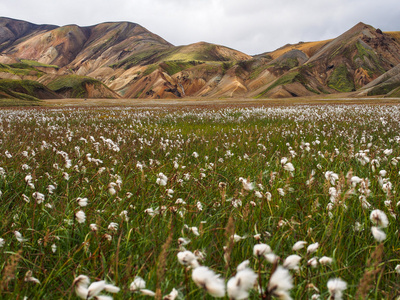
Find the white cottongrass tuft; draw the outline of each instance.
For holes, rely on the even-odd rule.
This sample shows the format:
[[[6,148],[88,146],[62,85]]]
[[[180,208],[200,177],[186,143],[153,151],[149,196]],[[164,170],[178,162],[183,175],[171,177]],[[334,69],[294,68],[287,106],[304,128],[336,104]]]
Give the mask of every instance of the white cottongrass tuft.
[[[385,213],[382,211],[378,209],[376,209],[372,211],[370,215],[370,219],[372,223],[382,228],[386,228],[388,226],[389,222],[387,217]]]
[[[291,275],[289,271],[281,266],[278,266],[276,270],[271,276],[268,285],[267,290],[269,294],[276,297],[280,299],[292,299],[290,296],[289,291],[293,286],[293,280]]]
[[[259,257],[264,256],[272,252],[272,250],[270,246],[266,244],[255,244],[253,248],[253,252],[254,256]]]
[[[32,271],[30,270],[26,272],[24,280],[26,282],[32,282],[38,284],[40,284],[40,281],[36,278],[32,276]]]
[[[22,242],[21,243],[26,241],[29,239],[23,238],[22,234],[18,231],[14,231],[14,234],[18,242]]]
[[[79,206],[84,207],[88,205],[88,199],[86,198],[82,198],[78,197],[76,200]]]
[[[331,298],[329,299],[341,300],[343,295],[343,291],[347,288],[347,283],[341,279],[339,278],[336,278],[328,280],[327,285]]]
[[[75,215],[76,219],[78,223],[84,223],[86,219],[86,217],[85,213],[81,210],[75,213]]]
[[[298,255],[294,254],[295,255],[291,255],[286,258],[283,263],[283,267],[287,269],[292,269],[296,270],[299,269],[299,266],[298,266],[302,258]]]
[[[175,300],[178,296],[178,292],[174,287],[171,292],[167,295],[163,297],[163,300]]]
[[[239,272],[243,270],[247,269],[248,265],[249,267],[250,261],[248,260],[246,260],[244,261],[238,265],[236,269],[238,273]]]
[[[310,254],[316,252],[319,246],[319,244],[317,241],[316,243],[310,244],[307,248],[307,254]]]
[[[142,277],[138,276],[137,275],[134,279],[134,280],[130,285],[130,291],[138,291],[146,288],[146,283]]]
[[[166,186],[167,184],[168,179],[167,176],[166,177],[163,173],[159,173],[157,179],[156,178],[156,183],[161,186]]]
[[[374,226],[372,226],[371,229],[372,234],[376,241],[381,242],[385,240],[386,238],[386,233],[379,228]]]
[[[204,266],[201,266],[194,269],[192,273],[192,278],[195,283],[198,287],[203,289],[213,297],[225,297],[225,285],[224,280],[220,278],[220,276],[216,274],[209,268]]]
[[[325,256],[324,256],[319,259],[319,263],[322,265],[327,265],[332,263],[333,261],[333,259],[329,257]]]
[[[74,279],[73,283],[74,289],[75,287],[75,292],[78,297],[82,299],[87,299],[88,293],[88,287],[90,283],[90,278],[85,275],[80,275]]]
[[[297,251],[304,248],[304,246],[308,243],[304,241],[299,241],[295,243],[292,248],[293,251]]]
[[[198,261],[197,263],[197,258],[193,252],[187,250],[185,251],[178,252],[177,257],[180,264],[185,265],[192,266],[190,267],[195,268],[199,266]]]
[[[395,271],[399,274],[400,274],[400,264],[399,264],[395,267]]]
[[[253,270],[249,268],[245,268],[237,273],[234,277],[230,278],[227,284],[227,291],[229,298],[235,300],[244,299],[248,298],[249,294],[249,290],[253,287],[257,279],[257,274]]]
[[[32,197],[36,200],[37,204],[41,204],[45,199],[45,195],[39,192],[34,192],[32,195]]]

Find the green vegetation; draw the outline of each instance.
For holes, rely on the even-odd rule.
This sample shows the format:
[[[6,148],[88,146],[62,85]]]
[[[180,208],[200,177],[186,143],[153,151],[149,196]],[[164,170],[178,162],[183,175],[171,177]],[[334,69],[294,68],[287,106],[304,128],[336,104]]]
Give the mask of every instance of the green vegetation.
[[[143,73],[142,76],[146,76],[151,74],[152,73],[156,70],[158,69],[158,65],[156,64],[151,64],[153,65],[149,65]]]
[[[104,84],[93,78],[85,76],[71,75],[67,75],[58,77],[53,81],[48,84],[48,88],[57,93],[68,93],[69,97],[74,98],[83,98],[87,97],[87,93],[86,86],[87,84],[91,84],[95,86],[100,86]]]
[[[396,97],[400,98],[400,87],[394,90],[390,93],[390,97]]]
[[[237,273],[237,266],[247,259],[248,273],[255,272],[254,280],[250,280],[248,299],[321,299],[337,298],[338,290],[333,298],[327,286],[330,279],[339,278],[347,283],[347,289],[339,292],[342,299],[397,299],[399,290],[399,209],[400,171],[398,139],[400,130],[400,105],[324,105],[222,108],[213,105],[206,108],[202,106],[158,107],[154,109],[134,107],[114,108],[0,109],[1,152],[0,159],[0,261],[0,299],[110,299],[111,293],[91,294],[83,287],[78,298],[73,281],[79,275],[87,275],[91,282],[103,280],[120,288],[113,296],[114,300],[137,299],[162,299],[175,288],[179,299],[213,299],[206,284],[195,284],[191,277],[194,268],[187,267],[188,260],[177,260],[185,248],[201,265],[220,275],[208,277],[225,285]],[[131,284],[138,275],[142,278],[147,290],[134,290]],[[222,290],[219,300],[234,299]],[[278,281],[276,269],[288,268]],[[289,263],[286,259],[295,253],[299,261]],[[140,293],[154,291],[158,296],[151,298]],[[280,286],[278,298],[275,286]],[[98,292],[92,285],[91,293]]]
[[[40,77],[46,74],[43,72],[38,70],[29,64],[23,63],[4,64],[0,63],[0,72],[3,72],[13,74],[19,76],[29,76],[27,75]]]
[[[159,61],[159,59],[165,55],[164,51],[159,49],[154,49],[150,50],[147,50],[136,53],[114,64],[110,65],[110,67],[115,69],[123,67],[126,70],[138,65],[145,65],[151,63],[155,63]]]
[[[353,57],[353,61],[354,61],[358,58],[359,58],[365,63],[361,66],[368,72],[369,76],[373,76],[376,71],[380,74],[381,74],[385,73],[385,69],[381,66],[380,60],[372,48],[366,48],[361,42],[357,42],[356,45],[357,50],[357,54]]]
[[[3,98],[2,99],[0,95],[0,107],[15,107],[34,106],[41,106],[40,100],[37,99],[33,101],[31,100],[13,99]]]
[[[350,92],[355,90],[355,86],[350,73],[349,73],[345,64],[340,65],[334,69],[332,73],[328,79],[327,85],[331,88],[337,90],[335,91],[344,92]]]
[[[26,60],[22,59],[21,62],[29,66],[36,67],[43,67],[50,68],[59,69],[59,66],[55,65],[51,65],[38,62],[39,61],[30,60]]]
[[[287,69],[289,70],[298,66],[299,66],[299,63],[297,59],[295,58],[287,58],[279,63],[279,67],[282,68]]]
[[[269,86],[268,88],[258,95],[257,94],[256,98],[261,98],[264,96],[271,90],[278,86],[287,84],[292,83],[298,80],[299,78],[299,74],[301,74],[297,71],[298,72],[290,72],[280,77],[270,85]]]
[[[4,79],[0,79],[0,91],[3,92],[3,97],[0,94],[0,98],[4,98],[9,98],[9,96],[19,99],[34,101],[38,101],[38,95],[39,93],[48,91],[48,89],[43,85],[35,81],[29,80],[20,80]]]
[[[202,62],[194,61],[165,61],[159,64],[159,65],[167,74],[171,76],[181,71],[192,67],[197,65],[202,64]]]
[[[368,92],[368,96],[383,95],[385,95],[400,87],[400,83],[398,82],[394,82],[396,83],[388,84],[381,84],[375,87],[371,90]],[[395,92],[394,94],[396,94]]]

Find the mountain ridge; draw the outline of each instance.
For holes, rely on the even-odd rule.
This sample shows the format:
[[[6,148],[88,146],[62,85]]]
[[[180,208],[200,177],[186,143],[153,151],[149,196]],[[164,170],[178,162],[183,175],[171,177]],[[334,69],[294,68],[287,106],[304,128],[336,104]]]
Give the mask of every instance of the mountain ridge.
[[[133,98],[174,98],[195,97],[222,98],[237,97],[276,98],[347,92],[356,92],[393,68],[400,63],[400,32],[384,32],[361,22],[337,37],[329,40],[309,42],[302,42],[293,45],[287,44],[275,50],[252,56],[225,46],[204,42],[175,46],[138,24],[130,22],[107,22],[83,27],[73,24],[63,26],[49,25],[38,25],[24,21],[7,18],[0,18],[0,64],[0,78],[25,79],[34,80],[46,84],[60,76],[78,76],[73,79],[85,81],[88,76],[104,84],[107,88],[100,85],[87,85],[79,83],[78,86],[90,86],[91,92],[82,93],[89,98],[93,94],[93,86],[101,87],[103,92],[97,95]],[[391,83],[390,87],[397,88],[396,84]]]

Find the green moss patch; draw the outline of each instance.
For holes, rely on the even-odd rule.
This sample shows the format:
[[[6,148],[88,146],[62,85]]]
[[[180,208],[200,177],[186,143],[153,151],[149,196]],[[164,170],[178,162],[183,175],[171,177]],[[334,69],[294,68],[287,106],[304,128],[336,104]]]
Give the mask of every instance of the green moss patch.
[[[88,93],[86,89],[86,84],[92,84],[96,86],[104,85],[99,81],[90,77],[85,76],[71,75],[67,75],[65,76],[61,76],[56,79],[47,85],[49,88],[56,93],[65,94],[67,93],[70,97],[75,98],[83,98],[87,97]]]
[[[391,96],[395,95],[400,93],[400,83],[398,82],[390,84],[383,84],[375,87],[371,90],[368,92],[368,96],[383,95],[385,95],[391,92],[396,89],[397,89]],[[395,96],[393,97],[397,97],[399,96]]]
[[[339,92],[350,92],[355,90],[355,86],[353,81],[351,75],[347,69],[346,65],[342,64],[335,68],[328,80],[327,84],[330,88],[334,89]]]
[[[43,67],[50,68],[59,69],[59,66],[55,65],[46,64],[38,62],[39,61],[29,60],[21,60],[22,63],[29,66],[34,67]]]
[[[51,95],[52,93],[47,87],[35,81],[29,80],[20,80],[4,79],[0,79],[0,91],[3,92],[3,95],[8,95],[12,97],[3,96],[2,98],[11,98],[22,99],[32,101],[37,101],[41,98],[52,98],[47,95]]]
[[[201,62],[193,61],[185,62],[187,61],[164,61],[159,65],[165,72],[171,76],[183,70],[190,68],[199,64],[201,64]]]
[[[260,98],[267,94],[267,93],[273,89],[278,86],[292,83],[299,80],[298,79],[300,73],[298,72],[291,72],[284,75],[279,78],[274,82],[265,90],[263,92],[256,96],[256,98]]]
[[[19,76],[26,76],[28,75],[40,77],[44,75],[45,73],[35,68],[34,67],[24,63],[3,64],[0,63],[0,72],[3,72],[13,74]]]

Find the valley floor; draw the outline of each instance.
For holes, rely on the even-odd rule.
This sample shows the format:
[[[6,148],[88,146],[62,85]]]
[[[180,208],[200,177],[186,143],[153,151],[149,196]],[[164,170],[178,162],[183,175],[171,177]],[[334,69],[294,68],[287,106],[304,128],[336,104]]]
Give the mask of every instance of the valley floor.
[[[354,98],[343,96],[341,97],[333,96],[323,98],[319,97],[303,97],[295,98],[273,99],[251,99],[247,98],[211,99],[194,98],[176,99],[59,99],[43,100],[43,103],[47,106],[136,106],[140,107],[157,106],[213,106],[260,106],[258,105],[267,106],[293,105],[312,104],[370,104],[372,105],[377,104],[381,105],[394,104],[400,104],[400,98]]]

